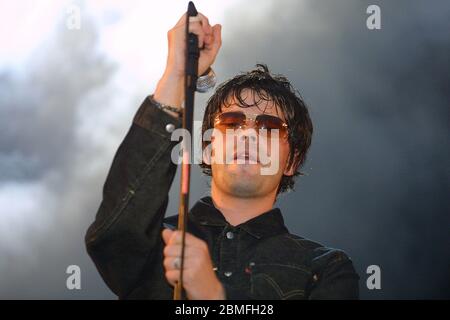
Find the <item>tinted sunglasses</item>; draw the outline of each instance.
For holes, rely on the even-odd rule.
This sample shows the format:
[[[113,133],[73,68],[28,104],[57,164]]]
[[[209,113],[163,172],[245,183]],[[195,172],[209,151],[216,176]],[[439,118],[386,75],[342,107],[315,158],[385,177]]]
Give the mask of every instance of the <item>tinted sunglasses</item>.
[[[246,114],[242,112],[237,111],[235,112],[226,112],[216,115],[214,122],[214,126],[220,130],[224,133],[226,133],[226,129],[232,129],[234,130],[248,128],[248,122],[251,121],[254,123],[254,128],[259,135],[259,130],[265,129],[268,137],[270,137],[274,129],[278,130],[279,137],[286,137],[288,132],[288,126],[281,118],[274,116],[266,114]]]

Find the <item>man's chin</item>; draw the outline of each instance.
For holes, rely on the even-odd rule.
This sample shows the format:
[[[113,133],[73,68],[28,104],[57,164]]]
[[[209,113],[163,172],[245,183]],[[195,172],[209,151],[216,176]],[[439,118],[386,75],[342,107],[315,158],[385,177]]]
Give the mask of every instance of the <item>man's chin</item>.
[[[245,178],[247,179],[242,179],[239,181],[235,181],[231,182],[229,186],[230,192],[234,194],[236,197],[243,198],[252,198],[258,196],[261,191],[261,189],[259,185],[253,180],[249,179]]]
[[[227,169],[226,167],[227,172],[234,174],[238,174],[248,176],[252,176],[261,175],[261,165],[258,163],[246,163],[244,164],[231,164],[227,165]]]

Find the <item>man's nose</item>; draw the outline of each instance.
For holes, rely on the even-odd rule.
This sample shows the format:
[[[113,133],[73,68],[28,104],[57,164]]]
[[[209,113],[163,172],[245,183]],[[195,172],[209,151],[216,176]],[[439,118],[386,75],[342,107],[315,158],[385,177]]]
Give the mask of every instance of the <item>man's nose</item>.
[[[257,134],[256,130],[252,127],[247,127],[240,129],[240,131],[238,137],[238,141],[256,141],[257,139]]]

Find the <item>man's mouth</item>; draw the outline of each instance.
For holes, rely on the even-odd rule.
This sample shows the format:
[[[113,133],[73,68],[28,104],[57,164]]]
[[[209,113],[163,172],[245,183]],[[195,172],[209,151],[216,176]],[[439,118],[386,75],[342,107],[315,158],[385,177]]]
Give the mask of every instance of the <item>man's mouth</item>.
[[[256,155],[251,154],[253,153],[244,152],[246,153],[241,153],[239,154],[235,153],[234,156],[234,160],[239,164],[255,164],[259,163],[259,162]],[[239,162],[236,161],[239,160]]]

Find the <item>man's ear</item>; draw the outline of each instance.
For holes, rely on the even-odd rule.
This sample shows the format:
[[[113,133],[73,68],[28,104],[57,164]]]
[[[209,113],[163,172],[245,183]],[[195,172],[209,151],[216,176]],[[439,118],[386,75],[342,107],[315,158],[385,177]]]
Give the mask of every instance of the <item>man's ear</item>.
[[[285,167],[283,174],[283,175],[288,176],[293,176],[297,169],[299,160],[299,151],[296,151],[292,163],[291,163]],[[287,158],[288,160],[286,161],[290,161],[289,160],[291,154],[291,151],[290,151]]]

